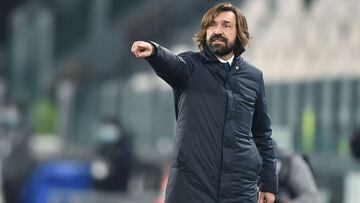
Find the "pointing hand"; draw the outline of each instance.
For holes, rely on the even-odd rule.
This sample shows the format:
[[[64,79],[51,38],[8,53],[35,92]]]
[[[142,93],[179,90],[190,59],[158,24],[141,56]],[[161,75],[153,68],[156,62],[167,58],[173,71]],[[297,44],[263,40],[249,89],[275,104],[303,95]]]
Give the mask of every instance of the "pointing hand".
[[[141,58],[145,58],[151,56],[152,52],[153,54],[154,49],[153,45],[151,43],[143,41],[135,41],[132,46],[131,48],[131,52],[136,56],[134,57]]]

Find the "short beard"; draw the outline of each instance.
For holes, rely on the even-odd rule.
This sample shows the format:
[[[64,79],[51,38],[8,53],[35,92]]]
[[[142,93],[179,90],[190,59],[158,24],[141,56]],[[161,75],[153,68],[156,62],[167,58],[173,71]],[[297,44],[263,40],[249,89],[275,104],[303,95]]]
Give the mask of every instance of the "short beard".
[[[210,39],[206,41],[206,44],[211,52],[212,53],[217,56],[218,56],[222,57],[227,55],[234,51],[235,47],[235,43],[229,43],[227,39],[221,36],[215,35],[210,38]],[[225,44],[224,46],[218,45],[213,45],[210,43],[216,40],[217,39],[221,39]]]

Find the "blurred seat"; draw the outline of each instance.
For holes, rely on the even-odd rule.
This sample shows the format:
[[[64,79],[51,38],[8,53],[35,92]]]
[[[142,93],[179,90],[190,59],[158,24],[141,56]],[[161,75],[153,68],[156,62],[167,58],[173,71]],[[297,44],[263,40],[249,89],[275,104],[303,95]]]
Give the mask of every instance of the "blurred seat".
[[[360,7],[360,2],[356,0],[337,1],[335,0],[320,0],[314,1],[312,8],[307,13],[302,5],[302,1],[294,0],[278,0],[274,1],[276,6],[274,14],[268,22],[267,26],[261,26],[266,21],[261,17],[265,16],[266,8],[271,11],[268,4],[261,0],[249,1],[244,10],[246,14],[250,14],[251,19],[255,19],[256,28],[250,31],[255,34],[251,47],[248,54],[255,64],[265,71],[269,80],[280,81],[288,79],[292,76],[295,78],[322,77],[325,75],[331,76],[350,75],[358,72],[355,67],[359,67],[360,49],[360,16],[358,11]]]
[[[81,162],[79,161],[60,160],[56,161],[47,162],[37,168],[29,178],[25,184],[21,196],[21,203],[48,203],[52,195],[58,191],[63,190],[89,190],[92,184],[90,172],[88,163]]]

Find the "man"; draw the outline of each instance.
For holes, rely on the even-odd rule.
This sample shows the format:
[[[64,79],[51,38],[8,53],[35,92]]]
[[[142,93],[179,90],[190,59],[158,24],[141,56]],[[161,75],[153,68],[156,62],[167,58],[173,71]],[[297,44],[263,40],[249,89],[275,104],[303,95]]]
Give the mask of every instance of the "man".
[[[262,73],[257,69],[248,63],[240,56],[249,40],[249,36],[246,19],[239,9],[228,3],[221,3],[210,9],[203,17],[200,30],[195,36],[200,52],[186,52],[176,56],[163,47],[153,42],[135,41],[130,51],[138,58],[145,58],[151,65],[157,74],[173,88],[177,123],[174,157],[166,192],[166,203],[248,203],[263,202],[270,203],[274,202],[277,185],[276,162],[275,150],[271,136],[270,120],[267,114]],[[260,192],[258,196],[257,180],[260,174]]]

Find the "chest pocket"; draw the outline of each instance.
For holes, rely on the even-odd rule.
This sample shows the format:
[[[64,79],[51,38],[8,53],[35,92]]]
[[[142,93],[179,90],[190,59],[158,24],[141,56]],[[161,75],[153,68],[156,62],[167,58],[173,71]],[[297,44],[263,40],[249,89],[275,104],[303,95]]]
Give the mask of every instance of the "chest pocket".
[[[231,89],[235,96],[235,99],[241,104],[247,107],[248,110],[253,113],[255,109],[255,106],[257,98],[257,93],[258,91],[256,82],[250,79],[251,78],[241,77],[236,77],[236,76],[231,79]]]
[[[249,111],[249,112],[254,113],[255,109],[256,98],[255,98],[251,96],[243,95],[237,93],[233,94],[235,95],[235,100],[237,101],[235,101],[237,105],[241,105]]]
[[[256,106],[256,96],[255,96],[251,94],[246,94],[246,92],[234,92],[233,103],[235,116],[234,114],[234,124],[233,126],[235,131],[237,135],[251,136],[251,131],[253,116]]]

